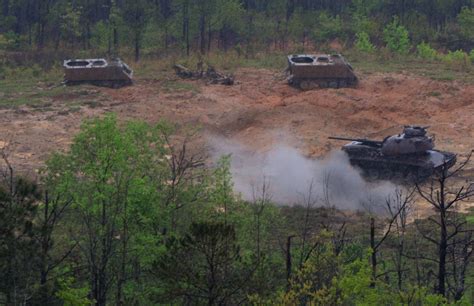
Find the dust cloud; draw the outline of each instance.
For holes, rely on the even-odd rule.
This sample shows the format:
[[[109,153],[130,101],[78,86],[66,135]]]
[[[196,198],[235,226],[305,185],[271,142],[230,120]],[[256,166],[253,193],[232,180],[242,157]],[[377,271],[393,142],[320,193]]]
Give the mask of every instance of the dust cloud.
[[[315,206],[334,206],[340,209],[359,210],[369,210],[373,212],[378,212],[384,209],[385,201],[396,191],[396,186],[389,182],[370,183],[365,181],[357,170],[350,165],[347,155],[341,151],[333,151],[325,159],[311,159],[304,156],[299,151],[285,143],[274,144],[267,152],[256,152],[239,143],[218,137],[208,137],[214,162],[224,155],[231,155],[231,172],[233,177],[234,191],[240,194],[244,200],[251,201],[258,197],[263,185],[267,186],[272,202],[282,205],[293,205],[298,204],[305,205],[309,202]]]

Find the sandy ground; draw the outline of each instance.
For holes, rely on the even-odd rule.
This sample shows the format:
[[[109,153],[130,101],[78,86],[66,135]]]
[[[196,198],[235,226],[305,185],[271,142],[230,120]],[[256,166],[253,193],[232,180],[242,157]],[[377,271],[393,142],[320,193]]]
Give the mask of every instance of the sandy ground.
[[[75,97],[58,97],[46,111],[25,107],[0,110],[0,146],[7,145],[11,162],[22,170],[34,171],[39,168],[52,151],[66,149],[83,119],[113,111],[121,118],[143,119],[152,123],[163,118],[180,126],[201,126],[201,133],[211,133],[235,140],[259,150],[267,148],[280,137],[292,139],[292,144],[307,156],[318,157],[326,154],[329,150],[340,147],[343,143],[327,140],[328,136],[366,137],[381,139],[386,135],[398,133],[402,125],[409,124],[429,125],[431,134],[435,134],[438,149],[456,152],[462,156],[474,148],[474,85],[466,85],[456,82],[442,82],[410,75],[394,74],[375,74],[363,76],[357,88],[315,90],[303,92],[288,86],[280,75],[268,70],[258,69],[240,69],[236,74],[237,86],[206,85],[201,81],[184,81],[192,90],[173,90],[163,85],[171,80],[137,80],[135,85],[117,90],[85,86],[89,90],[99,91],[102,100],[94,107],[85,104],[75,111],[67,111],[67,106]]]

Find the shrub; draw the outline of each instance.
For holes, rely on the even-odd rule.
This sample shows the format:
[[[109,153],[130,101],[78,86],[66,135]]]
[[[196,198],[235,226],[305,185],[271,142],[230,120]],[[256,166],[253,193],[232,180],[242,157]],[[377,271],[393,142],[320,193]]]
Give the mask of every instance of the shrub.
[[[370,42],[370,40],[369,35],[365,32],[361,32],[356,34],[356,41],[355,45],[358,50],[364,52],[370,53],[374,51],[375,49],[374,45]]]
[[[1,47],[8,50],[17,50],[20,48],[21,44],[21,36],[12,31],[9,31],[5,33],[0,37],[0,47]]]
[[[407,29],[403,26],[399,24],[398,18],[394,18],[394,20],[384,28],[383,32],[383,36],[388,48],[393,52],[401,54],[407,54],[409,50],[410,46],[409,36]]]
[[[473,50],[471,50],[470,54],[469,52],[469,57],[472,63],[474,63],[474,48]]]
[[[464,52],[461,50],[458,50],[454,51],[449,51],[448,54],[444,55],[442,58],[443,61],[447,63],[456,63],[458,64],[467,63],[468,59],[468,55]]]
[[[420,58],[428,60],[433,60],[437,58],[438,56],[438,54],[436,50],[431,47],[428,43],[422,42],[417,46],[417,54]]]

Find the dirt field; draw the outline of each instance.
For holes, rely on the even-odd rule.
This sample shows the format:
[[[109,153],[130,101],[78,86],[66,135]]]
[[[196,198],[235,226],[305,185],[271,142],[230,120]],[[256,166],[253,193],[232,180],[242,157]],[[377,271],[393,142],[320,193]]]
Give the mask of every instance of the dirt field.
[[[403,74],[372,74],[362,76],[358,88],[330,89],[302,92],[287,85],[281,75],[270,70],[245,68],[236,72],[237,84],[233,86],[207,85],[200,81],[185,81],[177,79],[170,71],[168,78],[160,80],[140,79],[132,86],[116,90],[86,86],[68,88],[70,94],[52,97],[47,107],[41,108],[24,106],[0,110],[0,146],[8,146],[11,162],[22,170],[33,171],[41,166],[50,153],[56,150],[66,149],[83,119],[109,112],[116,112],[120,118],[135,118],[153,122],[164,119],[182,126],[201,126],[201,133],[213,133],[246,144],[255,149],[264,150],[280,136],[287,139],[290,134],[294,146],[301,150],[305,155],[317,157],[325,154],[331,149],[340,147],[343,143],[328,140],[327,136],[368,137],[380,139],[387,135],[400,132],[400,125],[409,124],[431,125],[430,132],[436,135],[437,148],[458,153],[462,155],[474,148],[474,85],[467,85],[452,81],[444,82]]]

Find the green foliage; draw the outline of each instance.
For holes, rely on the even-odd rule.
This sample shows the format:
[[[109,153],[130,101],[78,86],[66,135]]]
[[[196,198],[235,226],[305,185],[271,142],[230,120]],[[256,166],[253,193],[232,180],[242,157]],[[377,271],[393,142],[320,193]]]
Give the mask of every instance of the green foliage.
[[[467,54],[461,50],[458,50],[454,51],[448,51],[448,53],[446,55],[442,56],[442,60],[447,63],[452,64],[465,64],[469,61],[468,56],[468,54]]]
[[[64,7],[60,5],[56,8],[60,11],[56,14],[58,14],[59,24],[59,28],[60,34],[64,40],[74,43],[81,34],[81,13],[78,8],[73,7],[71,3],[66,3]]]
[[[410,43],[407,29],[402,25],[399,24],[398,18],[394,18],[393,21],[386,26],[383,31],[383,37],[388,49],[393,52],[400,54],[407,54],[410,48]]]
[[[353,19],[353,23],[352,21],[353,28],[351,28],[355,33],[359,33],[364,32],[369,34],[370,35],[375,35],[377,34],[378,24],[374,21],[375,20],[364,15],[356,14],[354,14]]]
[[[58,286],[58,291],[55,296],[60,299],[65,305],[72,306],[89,306],[94,303],[88,297],[89,290],[87,287],[77,288],[73,285],[75,281],[73,277],[61,277],[57,280]]]
[[[472,63],[474,64],[474,48],[473,50],[471,50],[470,54],[469,52],[469,57]]]
[[[266,304],[289,305],[303,304],[316,305],[396,305],[449,305],[444,297],[432,294],[425,288],[411,287],[404,291],[399,291],[382,282],[373,280],[368,258],[356,258],[344,263],[342,256],[334,254],[330,243],[324,243],[323,252],[317,252],[314,258],[308,261],[292,280],[290,289],[285,292],[281,292],[273,299],[263,299],[257,295],[251,296],[250,300],[254,305]]]
[[[474,8],[464,7],[463,7],[461,11],[457,17],[458,22],[461,29],[461,32],[465,39],[469,40],[472,42],[474,39]]]
[[[107,50],[107,49],[110,45],[111,41],[110,40],[112,35],[110,26],[105,22],[104,21],[100,21],[93,27],[92,32],[91,43],[93,47],[99,50]]]
[[[12,50],[17,50],[20,48],[21,44],[21,36],[12,31],[9,31],[3,34],[0,34],[0,47],[1,49]]]
[[[237,0],[216,0],[216,11],[211,22],[212,26],[215,30],[219,30],[232,31],[235,33],[242,33],[245,25],[243,19],[245,12],[241,2]]]
[[[192,224],[189,232],[181,239],[170,239],[167,243],[167,252],[157,260],[154,266],[154,273],[162,280],[165,287],[165,292],[169,297],[169,301],[178,302],[182,297],[194,303],[206,303],[210,305],[221,304],[229,304],[242,288],[245,277],[250,271],[243,271],[240,264],[240,249],[236,242],[236,235],[234,227],[225,223],[207,222]]]
[[[364,52],[371,53],[375,51],[375,47],[370,41],[369,35],[365,32],[361,32],[356,34],[356,40],[355,45],[358,50]]]
[[[162,136],[166,129],[162,124],[152,127],[142,122],[128,122],[123,126],[119,125],[115,116],[109,114],[102,119],[96,119],[84,123],[79,134],[75,137],[69,153],[55,155],[48,165],[48,171],[57,175],[60,179],[56,188],[63,188],[73,200],[73,207],[80,215],[75,226],[81,232],[93,233],[79,238],[77,242],[84,251],[84,255],[90,265],[90,279],[110,278],[117,268],[118,260],[129,260],[139,255],[141,249],[144,253],[155,248],[145,248],[147,244],[155,245],[160,238],[155,231],[157,226],[169,226],[169,220],[163,217],[170,214],[162,204],[160,196],[166,194],[166,181],[168,177],[168,168],[165,157],[166,153]],[[107,287],[101,287],[98,293],[91,287],[95,300],[104,300],[107,295]],[[127,277],[128,268],[118,273],[119,279]],[[104,256],[115,252],[114,260],[104,260]],[[140,256],[142,264],[146,266],[147,256]],[[96,266],[100,267],[98,271],[91,268]]]
[[[37,212],[37,202],[40,197],[40,193],[37,185],[25,179],[14,177],[14,173],[7,169],[2,178],[0,189],[0,276],[0,297],[4,296],[8,296],[5,304],[13,304],[18,303],[25,296],[31,295],[31,281],[25,276],[33,270],[36,264],[33,259],[38,246],[33,238],[35,230],[33,221]]]
[[[343,30],[342,20],[339,15],[334,17],[323,11],[319,13],[315,27],[312,31],[312,35],[315,40],[316,41],[321,43],[338,38],[340,39],[344,39],[345,34]]]
[[[438,52],[434,49],[427,43],[423,42],[421,42],[421,43],[417,45],[417,54],[420,58],[428,60],[434,60],[438,58]]]

